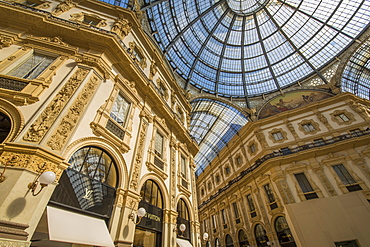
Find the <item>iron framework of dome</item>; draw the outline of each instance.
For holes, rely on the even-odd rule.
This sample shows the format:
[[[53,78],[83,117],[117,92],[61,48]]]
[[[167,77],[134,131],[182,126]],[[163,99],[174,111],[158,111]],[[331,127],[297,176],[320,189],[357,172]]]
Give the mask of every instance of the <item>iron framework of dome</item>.
[[[192,85],[198,89],[215,95],[236,98],[248,98],[277,91],[297,83],[312,75],[317,75],[324,83],[328,83],[319,71],[354,42],[361,33],[369,24],[370,11],[370,2],[358,0],[351,1],[345,0],[322,1],[306,0],[302,1],[294,0],[285,1],[279,0],[194,0],[190,1],[156,0],[145,0],[141,9],[146,11],[153,34],[168,60],[177,73],[185,79],[185,89]]]

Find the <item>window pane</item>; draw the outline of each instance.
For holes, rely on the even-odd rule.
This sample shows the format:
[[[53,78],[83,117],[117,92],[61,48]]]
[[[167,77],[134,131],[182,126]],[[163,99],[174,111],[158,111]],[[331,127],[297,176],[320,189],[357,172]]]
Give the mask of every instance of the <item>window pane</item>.
[[[249,204],[250,211],[255,211],[255,207],[252,196],[250,193],[249,195],[247,195],[248,204]]]
[[[116,99],[113,105],[112,110],[110,116],[112,118],[119,124],[123,126],[124,126],[128,113],[130,105],[130,103],[120,94],[119,94]]]
[[[266,184],[264,187],[266,194],[270,203],[274,202],[275,200],[274,195],[269,184]]]
[[[158,156],[162,157],[163,145],[163,136],[157,132],[156,134],[155,143],[155,152]]]
[[[313,190],[309,182],[304,173],[300,173],[298,174],[294,174],[304,194],[305,193],[309,192],[313,191]]]
[[[353,178],[349,173],[345,167],[341,164],[339,165],[334,165],[333,168],[335,172],[336,172],[338,176],[341,180],[344,185],[347,185],[356,183],[356,182]]]
[[[236,218],[239,218],[239,214],[238,209],[236,202],[235,202],[231,205],[233,206],[234,214]]]
[[[36,53],[34,53],[29,57],[21,64],[16,68],[9,72],[9,75],[12,76],[18,77],[31,80],[34,79],[44,71],[55,59],[54,57],[48,56],[42,54]]]

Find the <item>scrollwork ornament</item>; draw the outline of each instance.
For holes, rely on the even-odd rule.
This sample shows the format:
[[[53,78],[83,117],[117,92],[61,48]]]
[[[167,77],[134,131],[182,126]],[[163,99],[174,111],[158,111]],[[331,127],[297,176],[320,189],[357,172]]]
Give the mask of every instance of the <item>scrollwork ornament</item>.
[[[23,140],[31,142],[38,142],[42,139],[63,109],[69,100],[77,89],[80,84],[88,74],[89,70],[79,68],[58,93],[32,125],[30,127],[24,136]]]
[[[74,130],[79,118],[82,114],[88,103],[94,93],[99,81],[97,77],[93,76],[89,81],[84,87],[82,91],[74,102],[69,109],[67,113],[63,118],[61,122],[54,132],[54,133],[50,139],[47,144],[51,149],[60,151],[63,147],[71,133]]]

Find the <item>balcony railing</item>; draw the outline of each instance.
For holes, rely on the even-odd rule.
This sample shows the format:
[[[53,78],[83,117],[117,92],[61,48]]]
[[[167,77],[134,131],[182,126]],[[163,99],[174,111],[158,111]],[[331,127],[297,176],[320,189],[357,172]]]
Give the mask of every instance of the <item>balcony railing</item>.
[[[370,134],[370,128],[365,129],[367,130],[362,131],[358,131],[350,134],[346,134],[334,137],[320,142],[307,144],[293,148],[289,149],[284,149],[284,151],[276,151],[272,153],[268,154],[257,160],[256,160],[254,164],[241,172],[238,176],[228,182],[225,186],[221,188],[214,194],[210,196],[211,197],[199,205],[198,209],[200,209],[211,201],[217,197],[223,192],[227,190],[230,186],[239,181],[244,177],[259,167],[263,163],[267,160],[277,157],[282,156],[288,155],[306,150],[317,147],[329,145],[337,142]]]
[[[28,82],[23,81],[20,79],[18,80],[14,78],[9,78],[2,75],[0,77],[0,88],[16,91],[20,92],[21,91],[28,85]]]

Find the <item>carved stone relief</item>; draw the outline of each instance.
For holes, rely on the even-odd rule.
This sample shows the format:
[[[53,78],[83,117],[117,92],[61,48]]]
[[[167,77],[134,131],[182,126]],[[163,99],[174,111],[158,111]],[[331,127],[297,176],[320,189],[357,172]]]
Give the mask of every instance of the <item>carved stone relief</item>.
[[[149,80],[153,80],[153,79],[155,75],[158,71],[158,69],[154,60],[151,62],[150,69],[150,71]]]
[[[287,183],[286,180],[280,180],[275,182],[280,193],[280,194],[282,197],[285,204],[295,203],[295,200]]]
[[[367,120],[369,117],[370,113],[370,109],[366,106],[362,104],[356,102],[352,100],[351,99],[348,103],[349,106],[356,112],[365,120]]]
[[[56,175],[57,181],[64,170],[67,166],[57,163],[53,163],[46,159],[35,155],[25,154],[21,153],[20,154],[21,150],[17,150],[14,152],[3,152],[0,157],[1,164],[6,165],[10,167],[17,167],[22,168],[36,172],[47,171],[53,171]]]
[[[111,31],[116,33],[119,37],[123,38],[129,34],[132,28],[132,24],[126,19],[122,16],[124,15],[119,15],[118,19],[117,19],[112,27]]]
[[[12,38],[4,36],[5,35],[0,35],[0,49],[2,49],[2,48],[11,46],[13,43],[14,42]]]
[[[171,147],[170,155],[171,157],[171,166],[170,164],[171,170],[171,205],[173,209],[175,208],[176,204],[175,205],[176,189],[176,151],[174,147]]]
[[[74,129],[80,117],[88,104],[89,101],[92,97],[98,85],[99,81],[97,76],[93,75],[90,79],[86,84],[81,92],[71,106],[66,114],[62,119],[60,123],[47,143],[50,148],[54,150],[61,150]]]
[[[64,108],[79,86],[88,74],[89,70],[85,69],[79,68],[71,77],[55,97],[48,105],[45,109],[37,119],[30,127],[26,134],[24,135],[23,140],[31,142],[39,142],[45,135],[58,116]]]
[[[77,6],[77,3],[75,3],[71,0],[67,0],[63,2],[58,5],[57,6],[52,12],[52,15],[57,16]]]
[[[137,150],[134,161],[134,167],[131,179],[130,188],[137,191],[139,174],[142,162],[142,160],[144,149],[144,143],[146,135],[146,131],[149,124],[144,118],[141,118],[141,123],[139,135],[138,139]]]
[[[314,165],[312,165],[313,167],[313,169],[320,180],[321,182],[324,186],[328,192],[330,196],[336,196],[337,194],[332,185],[325,174],[323,168],[318,164]]]
[[[353,159],[354,164],[356,164],[362,171],[366,176],[369,180],[370,178],[370,170],[367,164],[366,165],[366,161],[362,158],[356,158],[358,159]]]

